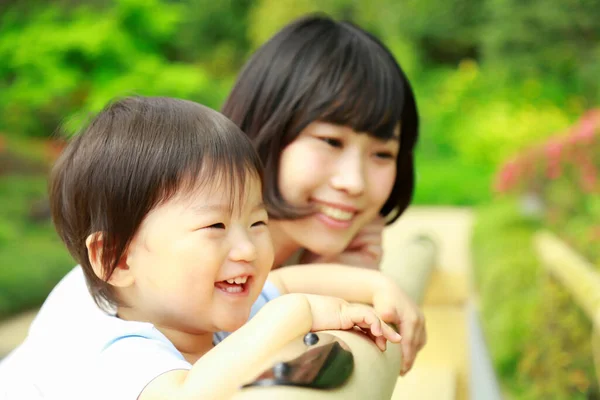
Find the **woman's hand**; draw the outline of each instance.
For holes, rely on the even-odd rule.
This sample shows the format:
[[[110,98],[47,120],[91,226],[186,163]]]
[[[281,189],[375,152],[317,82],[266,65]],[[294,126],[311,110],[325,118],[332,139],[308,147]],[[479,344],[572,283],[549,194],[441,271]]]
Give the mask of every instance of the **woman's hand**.
[[[305,295],[310,304],[313,320],[311,331],[332,330],[347,330],[358,327],[364,330],[381,350],[385,352],[387,341],[398,343],[403,339],[396,331],[384,322],[377,314],[372,307],[360,304],[352,304],[342,299],[333,297],[316,295]]]
[[[306,251],[302,256],[300,260],[301,264],[316,263],[336,263],[373,269],[379,269],[383,254],[382,241],[383,230],[385,226],[385,219],[378,215],[373,221],[361,229],[341,254],[331,257],[324,257]]]
[[[374,309],[384,322],[397,324],[402,338],[402,342],[403,366],[401,371],[401,375],[406,374],[412,367],[417,354],[426,344],[427,338],[424,315],[416,304],[389,278],[383,276],[379,289],[375,291],[372,302]]]

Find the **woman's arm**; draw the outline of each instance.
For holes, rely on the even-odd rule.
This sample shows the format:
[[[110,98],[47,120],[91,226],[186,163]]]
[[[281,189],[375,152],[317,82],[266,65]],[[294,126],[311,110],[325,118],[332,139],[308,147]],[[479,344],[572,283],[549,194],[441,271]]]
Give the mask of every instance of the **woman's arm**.
[[[191,399],[228,399],[245,383],[252,379],[261,363],[271,358],[285,345],[294,339],[311,331],[334,329],[349,329],[356,326],[369,330],[380,348],[385,349],[386,340],[400,342],[400,336],[378,318],[376,314],[367,307],[350,304],[337,298],[296,294],[282,296],[268,303],[256,316],[196,362],[190,371],[174,371],[166,373],[155,379],[146,387],[138,400]]]

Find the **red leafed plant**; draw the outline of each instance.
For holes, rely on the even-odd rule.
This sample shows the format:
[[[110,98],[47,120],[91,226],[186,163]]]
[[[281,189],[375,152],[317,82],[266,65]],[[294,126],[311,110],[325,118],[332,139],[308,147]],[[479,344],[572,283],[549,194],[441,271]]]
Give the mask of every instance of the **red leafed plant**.
[[[600,108],[587,113],[572,127],[565,133],[551,138],[546,142],[525,151],[503,165],[498,174],[494,186],[496,191],[501,193],[512,192],[531,191],[538,192],[555,180],[569,173],[569,178],[576,178],[580,186],[581,191],[588,193],[598,189],[597,171],[600,166]]]
[[[567,241],[577,248],[600,267],[600,184],[598,173],[600,168],[600,108],[588,112],[566,132],[550,138],[546,142],[522,152],[502,166],[496,177],[494,187],[497,193],[514,193],[528,199],[534,198],[539,206],[538,210],[545,222]]]

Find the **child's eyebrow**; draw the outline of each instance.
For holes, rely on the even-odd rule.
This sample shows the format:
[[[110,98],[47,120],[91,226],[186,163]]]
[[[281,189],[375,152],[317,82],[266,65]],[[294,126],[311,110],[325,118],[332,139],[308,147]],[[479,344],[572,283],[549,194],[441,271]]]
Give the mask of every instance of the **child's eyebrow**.
[[[199,214],[210,212],[230,212],[231,210],[232,209],[228,206],[224,204],[210,204],[206,205],[195,205],[192,207],[193,211]]]
[[[209,204],[207,205],[197,205],[193,207],[193,211],[199,214],[210,212],[221,212],[226,213],[231,212],[231,206],[224,204]],[[265,209],[265,205],[262,201],[257,204],[252,208],[252,213],[260,210]]]

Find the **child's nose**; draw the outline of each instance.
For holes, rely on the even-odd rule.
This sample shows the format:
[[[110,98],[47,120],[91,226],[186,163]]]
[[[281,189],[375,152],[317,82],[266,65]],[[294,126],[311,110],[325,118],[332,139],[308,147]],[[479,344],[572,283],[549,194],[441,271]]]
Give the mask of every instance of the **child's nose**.
[[[247,233],[243,232],[239,232],[232,236],[232,244],[229,256],[230,259],[235,262],[246,262],[250,263],[256,260],[257,256],[256,246],[255,245]]]

